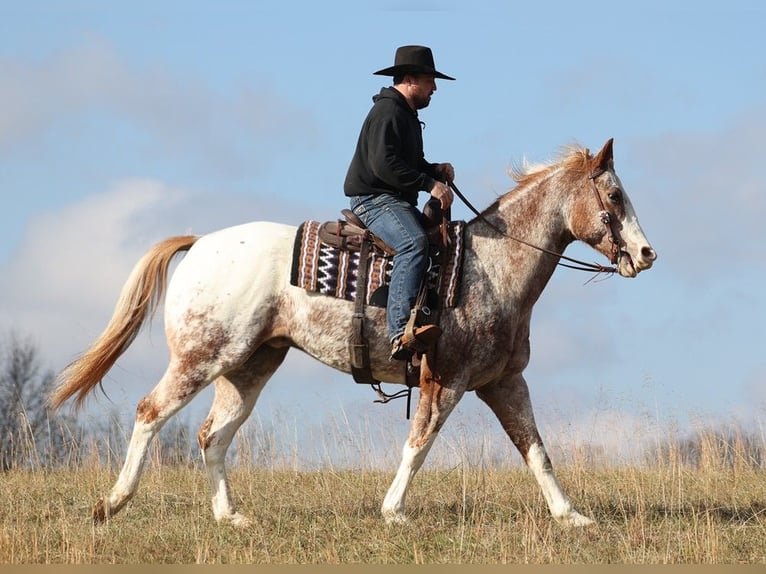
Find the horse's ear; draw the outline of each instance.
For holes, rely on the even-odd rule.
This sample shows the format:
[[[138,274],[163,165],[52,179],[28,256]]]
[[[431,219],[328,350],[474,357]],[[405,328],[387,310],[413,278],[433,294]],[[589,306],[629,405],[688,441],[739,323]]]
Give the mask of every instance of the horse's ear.
[[[594,159],[593,163],[594,171],[605,171],[609,169],[613,160],[613,138],[609,138],[603,147]]]

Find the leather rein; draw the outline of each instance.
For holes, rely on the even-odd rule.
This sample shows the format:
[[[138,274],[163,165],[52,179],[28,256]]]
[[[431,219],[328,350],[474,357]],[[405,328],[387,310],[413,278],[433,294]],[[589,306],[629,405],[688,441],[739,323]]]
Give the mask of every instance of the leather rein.
[[[596,273],[608,273],[612,274],[618,271],[616,267],[587,262],[569,257],[563,254],[541,247],[509,234],[496,226],[480,213],[460,191],[451,180],[449,186],[467,207],[484,223],[496,232],[517,242],[564,260],[571,263],[556,262],[558,265],[572,269]],[[620,251],[611,223],[611,215],[606,209],[597,188],[595,180],[606,171],[602,169],[592,173],[588,178],[592,183],[592,187],[600,208],[599,219],[605,226],[607,235],[612,246],[612,251],[610,260],[613,265],[617,263],[617,259]]]

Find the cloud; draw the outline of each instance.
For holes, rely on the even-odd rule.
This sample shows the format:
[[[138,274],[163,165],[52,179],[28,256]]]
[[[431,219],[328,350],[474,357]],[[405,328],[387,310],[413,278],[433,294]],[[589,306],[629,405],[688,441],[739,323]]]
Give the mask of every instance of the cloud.
[[[18,253],[12,259],[2,281],[4,300],[9,301],[17,308],[44,302],[46,306],[62,306],[81,310],[96,307],[102,307],[108,294],[115,292],[135,261],[140,257],[142,241],[148,230],[140,227],[141,215],[152,209],[163,211],[182,197],[183,192],[171,189],[156,181],[142,180],[131,180],[118,183],[112,189],[54,213],[43,214],[30,222]]]
[[[105,38],[94,36],[87,41],[43,61],[28,62],[10,58],[0,58],[0,153],[8,153],[40,138],[64,121],[69,130],[91,125],[88,120],[106,117],[123,122],[133,130],[145,136],[137,138],[145,147],[146,155],[161,154],[177,161],[186,161],[191,168],[212,170],[217,173],[240,174],[250,172],[256,165],[266,170],[275,154],[286,152],[298,145],[314,145],[318,130],[309,113],[266,86],[246,81],[227,93],[215,91],[210,85],[196,78],[185,78],[156,64],[152,67],[131,65]],[[113,124],[99,132],[100,141],[91,145],[103,145],[116,137]]]
[[[763,188],[760,164],[766,151],[762,135],[766,127],[766,107],[758,107],[741,114],[719,131],[704,133],[665,134],[638,142],[631,147],[633,162],[641,165],[641,174],[637,185],[643,190],[640,202],[642,220],[649,224],[661,258],[658,264],[671,264],[676,271],[695,281],[715,270],[731,269],[737,265],[750,265],[766,262],[766,255],[760,247],[758,239],[762,232],[761,214],[766,210],[766,194],[762,193]]]
[[[255,220],[264,220],[296,223],[304,217],[318,216],[308,205],[298,213],[290,201],[279,196],[209,193],[180,188],[153,179],[127,179],[118,181],[102,191],[60,209],[35,216],[28,223],[18,248],[0,268],[0,331],[16,330],[31,337],[41,351],[42,364],[57,372],[84,351],[101,332],[110,318],[120,290],[132,267],[151,245],[167,236],[191,233],[201,235],[221,228]],[[168,363],[161,308],[152,322],[148,324],[106,377],[104,383],[107,398],[95,392],[83,414],[84,420],[99,419],[105,411],[116,409],[129,419],[139,399],[155,386]],[[325,381],[340,380],[355,386],[349,377],[332,370],[294,350],[273,380],[258,407],[263,412],[270,412],[292,403],[296,392],[322,400],[316,394]],[[212,388],[208,388],[181,416],[196,425],[209,409]]]
[[[39,215],[30,221],[19,247],[0,271],[0,327],[22,329],[34,337],[58,369],[89,344],[101,331],[110,317],[119,292],[132,267],[151,245],[168,236],[188,233],[201,234],[254,219],[286,220],[293,207],[274,197],[200,193],[173,187],[157,180],[131,179],[119,181],[106,190],[57,211]],[[164,350],[162,328],[148,336]]]

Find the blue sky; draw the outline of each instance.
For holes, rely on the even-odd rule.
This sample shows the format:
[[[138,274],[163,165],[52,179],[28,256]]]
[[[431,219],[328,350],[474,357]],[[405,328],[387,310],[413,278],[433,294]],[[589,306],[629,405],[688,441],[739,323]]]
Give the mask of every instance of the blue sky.
[[[765,9],[760,1],[698,2],[378,2],[279,3],[278,9],[251,2],[2,2],[0,7],[0,333],[15,330],[34,339],[50,369],[59,370],[95,338],[108,321],[119,290],[134,262],[158,239],[184,232],[202,233],[251,220],[299,221],[334,218],[346,204],[341,185],[370,99],[387,81],[371,72],[391,64],[396,46],[413,43],[432,46],[438,68],[458,80],[439,83],[430,107],[421,113],[427,158],[454,163],[457,185],[481,208],[512,186],[505,170],[525,159],[545,162],[570,142],[596,149],[613,136],[617,169],[659,258],[652,270],[631,281],[618,278],[585,284],[586,275],[559,269],[536,307],[532,333],[532,361],[526,373],[544,440],[563,451],[579,441],[607,442],[616,449],[708,424],[738,424],[764,434],[766,391],[763,219],[766,205],[761,165],[766,154]],[[282,418],[301,435],[339,416],[361,426],[391,425],[403,436],[407,429],[403,404],[374,405],[371,390],[294,352],[263,393],[255,418]],[[85,414],[96,419],[113,407],[130,418],[139,398],[152,388],[164,368],[166,353],[160,317],[104,381],[110,400],[94,399]],[[499,429],[484,406],[469,394],[444,432],[496,433]],[[183,416],[194,425],[201,422],[211,400],[209,393],[198,396]],[[585,246],[571,246],[569,255],[601,260]],[[455,218],[470,219],[466,208],[454,207]]]

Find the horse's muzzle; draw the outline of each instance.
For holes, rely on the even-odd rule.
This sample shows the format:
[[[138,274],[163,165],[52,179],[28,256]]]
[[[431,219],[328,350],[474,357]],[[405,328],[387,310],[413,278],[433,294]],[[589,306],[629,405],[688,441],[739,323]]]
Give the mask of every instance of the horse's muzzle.
[[[641,272],[650,269],[657,258],[657,253],[651,246],[645,246],[640,249],[638,256],[634,258],[628,251],[621,250],[618,256],[618,262],[617,266],[619,274],[624,277],[633,278]]]

